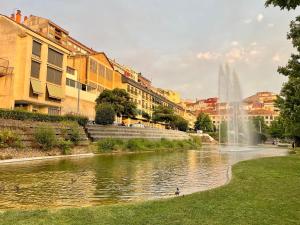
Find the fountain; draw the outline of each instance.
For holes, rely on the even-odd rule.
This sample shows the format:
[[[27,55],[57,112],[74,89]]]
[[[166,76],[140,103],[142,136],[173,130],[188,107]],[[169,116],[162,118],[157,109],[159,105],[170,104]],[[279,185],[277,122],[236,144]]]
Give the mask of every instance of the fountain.
[[[246,113],[243,106],[242,95],[241,88],[238,75],[235,71],[230,69],[227,63],[225,66],[220,66],[219,75],[219,98],[218,113],[221,118],[219,126],[219,137],[220,143],[224,143],[232,145],[243,144],[249,144],[250,139],[249,134],[248,121]]]

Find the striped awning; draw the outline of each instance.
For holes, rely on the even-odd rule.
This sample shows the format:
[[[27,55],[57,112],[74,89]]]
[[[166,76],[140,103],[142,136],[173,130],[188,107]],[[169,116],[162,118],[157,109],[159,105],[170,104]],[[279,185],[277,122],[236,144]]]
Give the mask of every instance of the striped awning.
[[[60,86],[48,83],[47,84],[47,88],[49,95],[49,97],[57,99],[63,99],[64,97],[64,93],[62,87]]]
[[[34,79],[31,78],[30,81],[33,92],[33,93],[37,94],[41,94],[43,93],[42,89],[42,85],[40,80]]]

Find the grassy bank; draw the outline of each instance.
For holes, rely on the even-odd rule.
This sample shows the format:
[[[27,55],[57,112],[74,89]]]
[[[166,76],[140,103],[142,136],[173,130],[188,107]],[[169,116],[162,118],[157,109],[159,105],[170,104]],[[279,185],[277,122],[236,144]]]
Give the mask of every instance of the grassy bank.
[[[186,149],[197,149],[201,147],[201,140],[197,137],[193,137],[192,139],[186,140],[171,140],[163,139],[159,140],[137,139],[122,140],[120,139],[104,139],[97,142],[97,151],[101,153],[117,151],[118,152],[122,152],[149,151],[167,150]]]
[[[19,211],[10,211],[0,214],[0,224],[12,225],[43,224],[60,225],[67,224],[82,225],[86,224],[129,225],[141,225],[145,224],[161,225],[165,224],[180,225],[229,224],[227,225],[244,224],[271,225],[278,224],[299,224],[300,218],[300,203],[299,199],[300,193],[300,156],[297,154],[288,157],[268,158],[242,162],[238,163],[233,169],[233,180],[226,186],[205,192],[197,193],[183,197],[178,197],[171,199],[133,204],[118,205],[112,206],[103,206],[73,209],[66,209],[49,211],[45,210],[29,211],[25,212]]]

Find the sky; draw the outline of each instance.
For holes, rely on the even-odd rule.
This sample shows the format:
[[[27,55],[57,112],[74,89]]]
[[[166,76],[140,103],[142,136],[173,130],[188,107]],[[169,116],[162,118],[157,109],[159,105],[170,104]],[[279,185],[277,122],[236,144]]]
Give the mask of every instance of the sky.
[[[15,9],[21,9],[23,16],[31,14],[48,18],[70,32],[71,36],[90,47],[98,51],[103,51],[111,58],[117,60],[120,64],[127,65],[151,80],[154,86],[175,90],[181,93],[183,98],[196,99],[218,96],[218,73],[220,65],[227,63],[236,71],[239,76],[244,96],[248,96],[260,91],[270,91],[279,93],[281,87],[286,78],[276,72],[279,65],[285,66],[291,53],[295,51],[292,47],[291,42],[286,39],[290,21],[300,14],[300,9],[290,12],[271,7],[265,9],[264,0],[169,0],[55,0],[48,1],[35,0],[0,0],[0,13],[10,15]]]

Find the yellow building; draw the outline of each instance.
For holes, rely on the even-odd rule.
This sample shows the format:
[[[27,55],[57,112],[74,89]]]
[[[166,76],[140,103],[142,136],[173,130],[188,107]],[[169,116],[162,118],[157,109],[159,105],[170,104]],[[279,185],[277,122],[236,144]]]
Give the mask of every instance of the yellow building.
[[[8,62],[9,66],[14,68],[12,74],[0,77],[0,108],[6,108],[10,109],[19,108],[34,112],[40,112],[52,114],[61,114],[62,104],[65,94],[65,88],[67,61],[67,56],[70,52],[66,47],[43,36],[22,24],[19,10],[16,15],[14,15],[10,18],[0,14],[0,58],[4,59]]]
[[[181,101],[181,97],[179,93],[175,91],[167,89],[165,89],[157,88],[157,90],[160,94],[168,99],[173,102],[177,104],[179,104]]]

